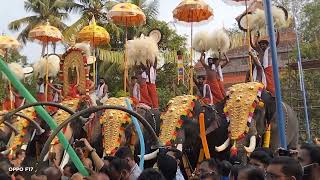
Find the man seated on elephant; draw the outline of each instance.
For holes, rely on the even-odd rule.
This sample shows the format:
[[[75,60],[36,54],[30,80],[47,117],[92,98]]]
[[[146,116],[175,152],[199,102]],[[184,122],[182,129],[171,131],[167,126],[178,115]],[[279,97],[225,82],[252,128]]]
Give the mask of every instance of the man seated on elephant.
[[[132,76],[131,78],[130,85],[130,96],[133,100],[133,102],[135,105],[138,104],[141,99],[140,96],[140,88],[137,77],[136,76]]]
[[[262,39],[260,39],[260,33],[258,33],[255,43],[252,42],[252,39],[250,35],[250,42],[251,46],[258,54],[257,56],[253,51],[249,51],[249,54],[252,56],[255,67],[253,70],[253,80],[256,81],[263,83],[268,91],[274,96],[275,94],[275,90],[273,74],[272,63],[271,52],[269,44],[270,44],[268,40],[266,38]],[[278,45],[280,41],[280,34],[278,30],[277,32],[277,36],[276,45]]]
[[[140,89],[140,99],[139,103],[141,103],[148,106],[150,109],[152,106],[152,101],[148,91],[147,82],[148,77],[147,74],[147,69],[142,63],[141,65],[137,67],[137,71],[136,75],[137,77]]]
[[[147,61],[147,77],[148,77],[146,81],[147,83],[148,92],[151,99],[152,104],[152,108],[157,109],[159,108],[159,103],[158,96],[156,88],[156,74],[157,62],[157,58],[156,58],[153,64],[148,60]]]
[[[198,76],[198,78],[196,79],[194,79],[194,81],[197,87],[199,92],[198,94],[199,98],[200,96],[206,104],[213,105],[213,95],[212,95],[210,86],[205,81],[205,76]]]
[[[201,56],[200,61],[204,68],[205,68],[207,77],[207,83],[209,84],[213,98],[213,103],[215,104],[222,101],[224,98],[224,91],[221,87],[218,80],[219,78],[215,69],[214,59],[212,58],[208,58],[208,66],[205,62],[205,53],[202,53]]]

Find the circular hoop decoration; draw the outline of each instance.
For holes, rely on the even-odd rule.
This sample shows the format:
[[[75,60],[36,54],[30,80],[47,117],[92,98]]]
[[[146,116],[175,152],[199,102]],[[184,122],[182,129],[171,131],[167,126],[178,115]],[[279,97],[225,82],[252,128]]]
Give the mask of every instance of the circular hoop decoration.
[[[151,37],[158,43],[161,41],[162,35],[160,31],[161,30],[155,29],[151,31],[150,30],[149,37]]]

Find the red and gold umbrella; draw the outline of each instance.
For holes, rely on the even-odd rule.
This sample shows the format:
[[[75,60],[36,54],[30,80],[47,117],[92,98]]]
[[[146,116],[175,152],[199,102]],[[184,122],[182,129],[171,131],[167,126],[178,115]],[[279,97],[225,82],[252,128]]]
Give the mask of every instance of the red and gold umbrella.
[[[6,62],[8,57],[7,58],[8,50],[11,49],[17,49],[21,47],[21,45],[16,39],[9,36],[3,35],[1,36],[0,37],[0,54],[2,54],[5,58]],[[9,81],[9,91],[10,107],[12,110],[13,106],[13,100],[12,98],[13,96],[11,83]]]
[[[33,39],[41,41],[42,43],[46,45],[47,49],[47,56],[48,54],[48,46],[49,42],[55,43],[63,39],[62,33],[61,33],[59,29],[55,27],[50,25],[48,21],[45,25],[40,25],[31,30],[28,35],[30,39]],[[46,78],[45,95],[45,99],[47,102],[48,83],[48,61],[45,62],[47,62],[46,69]]]
[[[16,39],[9,36],[3,35],[1,36],[0,37],[0,49],[5,50],[5,51],[9,49],[17,49],[21,47],[21,45]]]
[[[55,27],[50,25],[48,21],[45,25],[41,25],[36,27],[29,32],[29,38],[38,40],[44,43],[55,42],[57,42],[63,39],[62,33],[61,33],[59,29]]]
[[[94,16],[90,24],[89,25],[84,27],[78,34],[78,41],[82,42],[85,41],[90,42],[91,45],[93,49],[98,45],[104,44],[108,44],[110,41],[110,36],[106,29],[105,29],[102,27],[97,25]],[[93,72],[94,82],[96,85],[97,76],[96,78],[96,73],[97,69],[95,60],[94,58],[93,65]],[[95,58],[95,52],[93,52],[94,56]]]
[[[125,57],[124,61],[125,65],[124,78],[124,90],[126,93],[127,87],[128,75],[127,54],[127,27],[140,26],[145,24],[146,23],[146,19],[145,15],[141,9],[137,6],[133,4],[129,3],[120,3],[116,5],[109,11],[109,15],[114,24],[125,26],[126,30],[125,43]]]
[[[196,23],[208,20],[209,18],[213,16],[213,11],[211,7],[202,0],[183,0],[173,11],[173,15],[174,19],[178,21],[187,23],[191,23],[191,44],[192,46],[193,27],[193,23]],[[189,93],[193,95],[193,64],[192,47],[191,49],[191,55],[190,62],[191,60],[190,77],[189,79],[190,83],[190,89]]]

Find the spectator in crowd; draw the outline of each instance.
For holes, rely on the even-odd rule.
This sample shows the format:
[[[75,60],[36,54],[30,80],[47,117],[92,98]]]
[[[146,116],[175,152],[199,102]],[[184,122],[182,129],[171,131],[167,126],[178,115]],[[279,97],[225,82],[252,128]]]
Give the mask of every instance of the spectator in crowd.
[[[265,171],[271,160],[272,159],[265,151],[261,150],[255,150],[255,151],[251,153],[249,161],[249,164],[262,170]]]
[[[200,165],[199,164],[198,175],[200,179],[216,180],[220,179],[220,177],[218,173],[219,164],[218,163],[215,159],[208,159],[210,160],[206,160],[202,161]]]
[[[166,180],[164,176],[158,171],[154,169],[150,168],[149,169],[145,169],[140,175],[138,178],[138,180]]]
[[[14,158],[11,162],[11,164],[15,167],[21,167],[21,165],[24,159],[25,159],[26,153],[25,155],[25,150],[21,149],[18,149],[16,152],[15,160]]]
[[[221,176],[221,180],[227,180],[229,179],[229,175],[232,167],[232,164],[229,162],[225,160],[224,160],[220,163],[219,168],[219,173],[222,177]]]
[[[85,145],[84,149],[86,149],[89,153],[89,157],[90,155],[92,159],[95,166],[96,171],[98,171],[99,172],[104,165],[104,161],[100,158],[95,149],[96,148],[93,148],[87,140],[88,139],[83,138],[79,140],[84,142],[84,147]],[[90,166],[90,162],[91,162],[91,166],[92,168],[92,164],[91,160],[89,159],[90,160],[89,164]],[[87,165],[85,165],[85,166],[90,168],[91,167]]]
[[[260,169],[253,167],[248,166],[246,167],[240,168],[238,173],[238,177],[237,180],[264,180],[264,171],[263,171]]]
[[[131,169],[126,160],[118,158],[116,158],[112,160],[109,167],[108,175],[110,179],[111,180],[130,180],[130,176],[129,176]]]
[[[62,176],[62,173],[58,167],[49,167],[45,169],[44,168],[43,175],[45,175],[46,176],[48,180],[60,180]]]
[[[298,159],[303,168],[304,173],[303,178],[303,179],[308,180],[315,180],[319,179],[320,175],[320,147],[316,145],[308,144],[303,144],[300,148],[298,154]]]
[[[71,178],[72,175],[78,172],[77,168],[75,166],[72,162],[70,162],[66,165],[65,166],[63,170],[63,176],[67,178]]]
[[[169,150],[166,154],[172,157],[176,160],[177,164],[177,169],[176,176],[175,180],[184,180],[183,174],[182,173],[180,169],[180,159],[182,159],[182,155],[181,151],[177,150]]]
[[[175,179],[177,171],[177,164],[176,160],[172,157],[166,154],[166,151],[165,153],[159,152],[158,154],[157,165],[159,170],[164,176],[167,180],[171,180]]]
[[[280,156],[278,157],[277,157],[272,160],[267,168],[266,175],[266,180],[282,179],[285,180],[302,180],[303,171],[301,166],[298,161],[297,162],[294,158],[285,156]]]
[[[70,179],[71,180],[83,180],[84,178],[80,173],[76,173],[72,175]]]
[[[237,180],[238,178],[238,174],[240,169],[244,168],[245,167],[239,164],[235,164],[237,165],[233,165],[230,172],[229,179],[232,180]]]
[[[119,158],[127,161],[130,168],[130,174],[129,172],[130,180],[135,180],[139,177],[141,173],[141,169],[140,168],[134,160],[134,157],[132,153],[130,148],[128,147],[120,147],[117,151],[115,155],[115,156]]]
[[[85,167],[89,167],[87,168],[92,169],[93,167],[92,162],[89,158],[85,157],[84,150],[84,149],[80,147],[76,147],[75,150],[80,159]]]

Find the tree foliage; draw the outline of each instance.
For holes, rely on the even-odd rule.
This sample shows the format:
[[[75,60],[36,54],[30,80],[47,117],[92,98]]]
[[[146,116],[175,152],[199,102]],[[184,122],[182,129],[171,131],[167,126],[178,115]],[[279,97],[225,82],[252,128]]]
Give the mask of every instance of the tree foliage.
[[[26,43],[30,30],[31,30],[38,25],[46,22],[47,20],[53,26],[58,27],[61,31],[67,27],[63,20],[66,20],[69,16],[68,11],[72,6],[71,1],[62,0],[56,1],[58,0],[26,0],[24,3],[25,10],[33,15],[22,18],[14,21],[9,24],[9,29],[15,31],[19,31],[22,29],[18,37],[19,40],[22,40],[23,43]]]

